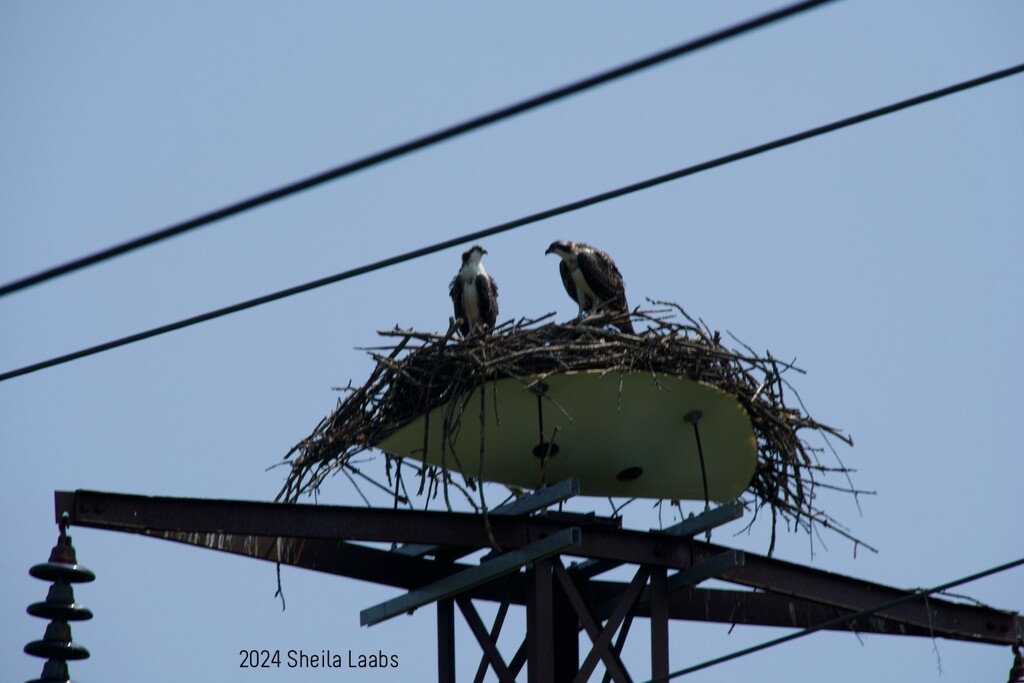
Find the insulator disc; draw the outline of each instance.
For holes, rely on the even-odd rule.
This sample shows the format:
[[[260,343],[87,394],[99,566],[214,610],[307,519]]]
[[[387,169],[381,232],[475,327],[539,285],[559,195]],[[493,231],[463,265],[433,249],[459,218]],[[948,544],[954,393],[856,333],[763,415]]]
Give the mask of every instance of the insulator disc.
[[[62,563],[48,562],[35,565],[29,569],[30,576],[44,580],[53,581],[61,580],[71,583],[79,583],[90,582],[95,579],[95,574],[90,570],[80,565],[71,565]]]
[[[27,613],[33,616],[49,619],[55,619],[63,621],[83,621],[93,618],[93,614],[90,609],[80,604],[71,603],[38,602],[28,606]]]
[[[24,652],[28,654],[49,659],[64,660],[62,661],[87,659],[91,655],[86,648],[73,642],[68,642],[49,640],[39,640],[28,643],[24,648]]]

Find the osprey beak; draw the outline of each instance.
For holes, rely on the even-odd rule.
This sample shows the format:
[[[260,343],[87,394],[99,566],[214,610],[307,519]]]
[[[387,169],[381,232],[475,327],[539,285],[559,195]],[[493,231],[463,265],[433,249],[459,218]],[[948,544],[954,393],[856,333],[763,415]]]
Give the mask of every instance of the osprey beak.
[[[559,240],[551,243],[545,252],[545,254],[554,254],[559,255],[571,253],[572,249],[571,244],[564,241]]]

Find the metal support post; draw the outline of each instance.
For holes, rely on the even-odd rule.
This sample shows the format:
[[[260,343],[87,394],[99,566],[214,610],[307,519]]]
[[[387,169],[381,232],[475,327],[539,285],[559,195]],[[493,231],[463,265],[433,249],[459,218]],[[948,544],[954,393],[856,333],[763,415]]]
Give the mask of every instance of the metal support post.
[[[452,598],[444,598],[437,601],[437,635],[438,657],[438,683],[455,683],[456,679],[455,670],[455,644],[454,621],[454,602]]]
[[[655,678],[668,675],[670,667],[669,656],[668,618],[669,620],[668,595],[666,569],[661,567],[651,568],[650,585],[650,614],[651,636],[651,677]]]
[[[579,642],[580,623],[575,611],[564,590],[558,581],[554,581],[552,588],[553,653],[555,681],[568,683],[573,680],[577,673],[580,665]],[[556,556],[551,563],[560,562]]]
[[[531,574],[533,579],[527,609],[527,649],[528,683],[554,683],[554,669],[553,644],[554,640],[553,615],[552,561],[548,558],[534,564]]]

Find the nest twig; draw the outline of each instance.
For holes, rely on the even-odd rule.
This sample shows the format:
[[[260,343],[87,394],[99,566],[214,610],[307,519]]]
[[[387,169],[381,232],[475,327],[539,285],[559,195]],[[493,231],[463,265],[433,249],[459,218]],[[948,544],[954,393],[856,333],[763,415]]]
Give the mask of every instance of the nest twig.
[[[838,490],[854,496],[871,492],[854,489],[849,472],[836,453],[837,466],[825,466],[818,457],[823,448],[813,447],[801,436],[806,431],[820,433],[831,450],[830,437],[852,446],[852,439],[839,430],[811,418],[785,376],[804,371],[767,353],[763,357],[735,338],[742,351],[725,347],[719,334],[672,302],[652,302],[658,309],[634,311],[633,320],[647,322],[647,329],[632,336],[587,320],[587,324],[545,322],[551,315],[503,323],[486,336],[452,341],[454,324],[445,335],[398,328],[377,333],[397,342],[366,350],[378,363],[366,382],[358,388],[347,387],[334,412],[284,456],[291,469],[277,499],[290,502],[316,492],[327,477],[339,472],[367,477],[352,459],[411,421],[446,403],[452,406],[488,381],[508,377],[522,380],[572,370],[626,370],[678,376],[708,383],[734,396],[749,414],[757,439],[758,465],[748,488],[756,515],[767,505],[772,515],[772,550],[779,520],[812,534],[816,523],[870,549],[820,507],[816,489]],[[486,511],[482,489],[474,501],[478,482],[466,476],[460,484],[451,476],[443,449],[440,468],[386,456],[386,482],[377,486],[394,495],[394,504],[414,505],[402,479],[403,466],[421,480],[415,493],[427,506],[440,492],[450,510],[449,487],[454,487],[474,509]],[[427,424],[426,430],[442,429],[442,443],[453,443],[460,412],[452,408],[441,424]],[[829,475],[845,477],[842,485],[821,481]],[[786,404],[793,396],[800,407]],[[487,409],[481,393],[481,411]]]

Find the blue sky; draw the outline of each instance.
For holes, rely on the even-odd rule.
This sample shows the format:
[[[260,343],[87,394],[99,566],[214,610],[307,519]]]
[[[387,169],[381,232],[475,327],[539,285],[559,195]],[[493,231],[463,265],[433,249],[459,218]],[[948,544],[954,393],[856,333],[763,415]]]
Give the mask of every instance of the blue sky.
[[[554,239],[583,239],[612,253],[625,276],[631,303],[668,298],[756,348],[796,360],[809,373],[793,380],[813,415],[852,434],[857,445],[841,451],[859,486],[879,492],[857,508],[840,494],[822,502],[880,553],[857,552],[836,536],[812,555],[805,535],[791,533],[780,542],[779,557],[900,587],[934,585],[1023,555],[1019,499],[1024,470],[1017,405],[1024,378],[1020,256],[1024,251],[1024,81],[1018,76],[840,132],[486,240],[488,269],[501,285],[501,319],[557,311],[561,319],[576,314],[544,249]],[[4,283],[766,11],[767,3],[302,3],[4,3],[0,12],[0,278]],[[70,276],[0,299],[0,372],[359,265],[656,175],[1024,61],[1024,4],[883,1],[838,3],[501,124]],[[6,544],[0,556],[0,628],[5,678],[37,677],[41,662],[19,652],[46,624],[23,613],[47,588],[26,574],[53,546],[52,491],[82,488],[145,494],[270,500],[281,486],[283,469],[267,470],[335,405],[333,387],[364,379],[372,365],[359,347],[377,343],[375,330],[396,325],[443,330],[451,311],[446,289],[462,249],[453,250],[60,367],[0,383],[0,443],[6,483],[0,506]],[[273,566],[134,536],[82,529],[73,533],[80,560],[99,576],[75,593],[97,616],[73,631],[94,657],[71,667],[76,679],[310,680],[311,672],[238,670],[240,649],[389,651],[400,656],[398,672],[349,673],[344,680],[404,680],[436,667],[431,609],[368,629],[358,627],[358,610],[395,595],[393,590],[288,568],[282,571],[289,609],[280,610]],[[819,634],[692,676],[695,681],[726,681],[753,674],[790,680],[933,680],[952,681],[1003,680],[1010,663],[1009,649],[921,639]],[[682,623],[671,628],[673,670],[783,633],[776,630]],[[1019,570],[969,585],[962,591],[996,607],[1024,608],[1024,581]],[[760,522],[749,535],[723,529],[714,540],[761,553],[768,548],[768,526]],[[321,491],[324,503],[360,504],[348,482],[334,478]],[[458,656],[463,677],[476,670],[478,648],[463,628]],[[639,507],[626,513],[626,526],[647,528],[650,514]],[[630,660],[638,678],[648,671],[640,646]],[[603,500],[581,500],[577,508],[608,511]]]

